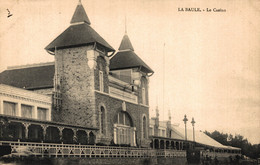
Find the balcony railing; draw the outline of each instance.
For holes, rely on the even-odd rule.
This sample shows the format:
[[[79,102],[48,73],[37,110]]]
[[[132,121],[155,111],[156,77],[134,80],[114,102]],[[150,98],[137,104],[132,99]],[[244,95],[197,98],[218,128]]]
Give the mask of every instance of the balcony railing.
[[[119,89],[113,88],[115,87],[111,87],[110,86],[109,91],[110,96],[123,100],[130,102],[137,103],[138,103],[138,97],[136,95],[123,91]]]
[[[10,141],[0,141],[0,145],[7,145],[11,146],[12,152],[19,150],[19,148],[27,148],[28,151],[31,151],[34,156],[43,157],[186,157],[186,152],[184,151],[168,150],[157,150],[145,148],[123,147],[104,146],[86,145],[77,145],[63,144],[41,143],[20,142],[20,141],[16,142]]]

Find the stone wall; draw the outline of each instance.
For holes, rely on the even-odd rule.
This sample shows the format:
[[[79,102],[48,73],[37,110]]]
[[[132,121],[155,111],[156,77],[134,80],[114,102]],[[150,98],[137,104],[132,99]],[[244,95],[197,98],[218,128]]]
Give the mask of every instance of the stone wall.
[[[102,105],[105,109],[106,123],[105,125],[106,129],[106,135],[99,134],[97,139],[105,139],[106,144],[107,143],[113,140],[113,133],[114,119],[119,112],[122,111],[122,100],[109,96],[109,89],[108,68],[109,62],[108,58],[101,53],[102,52],[93,51],[93,47],[89,46],[83,46],[81,47],[71,48],[56,50],[55,57],[55,70],[57,71],[56,78],[59,85],[58,90],[59,88],[62,95],[62,110],[53,110],[52,115],[53,121],[61,122],[88,127],[100,128],[100,108]],[[133,121],[134,127],[136,127],[137,143],[147,147],[150,142],[148,138],[149,118],[149,107],[142,104],[142,90],[143,84],[138,89],[137,93],[139,97],[137,104],[126,102],[126,111],[131,117]],[[146,138],[142,138],[142,131],[143,117],[146,116]],[[100,92],[100,71],[103,71],[103,84],[104,90]],[[148,104],[148,81],[144,79],[145,83],[147,100],[146,104]],[[102,142],[101,140],[96,142]]]
[[[96,127],[96,117],[95,110],[94,81],[94,70],[89,67],[88,64],[87,51],[93,48],[89,46],[83,46],[81,47],[63,49],[57,50],[55,57],[57,74],[58,79],[60,82],[60,90],[62,94],[62,110],[58,111],[53,111],[53,121],[64,122],[70,124],[79,125],[89,127]]]
[[[183,158],[155,158],[157,157],[149,158],[123,158],[125,157],[117,158],[80,158],[76,157],[72,158],[44,158],[30,157],[28,158],[22,158],[24,159],[17,158],[12,160],[11,163],[15,163],[21,165],[33,165],[37,164],[46,165],[185,165],[187,159]],[[0,159],[0,163],[4,163],[6,162],[2,162]],[[7,162],[10,163],[10,161]]]
[[[157,159],[155,158],[79,158],[56,158],[55,160],[54,158],[53,164],[58,165],[157,165]]]
[[[162,157],[158,157],[157,160],[157,164],[160,165],[186,165],[187,163],[187,162],[186,158],[170,158],[166,157],[168,158]]]
[[[0,164],[6,164],[27,165],[33,165],[37,164],[46,165],[186,165],[187,163],[186,158],[166,158],[162,157],[144,158],[80,158],[76,157],[72,158],[54,158],[28,157],[25,157],[21,158],[1,158],[0,160]],[[240,162],[235,164],[248,165],[257,165],[257,164],[256,160],[240,160]],[[221,161],[220,160],[219,165],[227,165],[232,164],[227,160],[225,161]],[[214,164],[214,162],[213,162],[209,164]]]
[[[96,93],[96,107],[99,113],[100,104],[101,105],[105,107],[106,115],[106,137],[110,139],[110,142],[113,138],[114,120],[117,115],[121,110],[122,112],[122,105],[123,101],[122,100],[111,97],[105,94],[100,93]],[[140,105],[127,102],[126,103],[126,112],[131,116],[133,123],[134,127],[136,127],[137,143],[140,144],[142,124],[142,116],[146,114],[147,120],[147,126],[146,130],[148,131],[149,121],[149,108],[145,106]],[[147,139],[144,139],[141,143],[142,143],[146,146],[150,144],[144,144],[148,141],[151,142]],[[99,121],[99,118],[96,119]]]

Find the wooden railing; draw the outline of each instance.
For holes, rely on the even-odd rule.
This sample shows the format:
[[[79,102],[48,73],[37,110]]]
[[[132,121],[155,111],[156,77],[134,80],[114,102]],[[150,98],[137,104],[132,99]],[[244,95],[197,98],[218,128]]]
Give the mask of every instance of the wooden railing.
[[[156,152],[156,156],[167,157],[186,157],[186,151],[182,150],[166,150],[168,149],[164,150],[162,149],[160,150],[155,150]]]
[[[215,156],[225,158],[232,156],[232,157],[238,155],[242,155],[239,153],[230,153],[224,152],[226,153],[212,152],[205,152],[204,155],[207,155],[212,157],[213,158],[217,157]]]
[[[26,150],[31,152],[33,156],[46,157],[186,157],[186,151],[168,150],[158,150],[145,148],[123,147],[104,146],[86,145],[59,144],[45,143],[38,143],[22,142],[4,141],[0,141],[0,145],[10,145],[12,150],[12,152],[14,152],[22,148],[26,148]]]

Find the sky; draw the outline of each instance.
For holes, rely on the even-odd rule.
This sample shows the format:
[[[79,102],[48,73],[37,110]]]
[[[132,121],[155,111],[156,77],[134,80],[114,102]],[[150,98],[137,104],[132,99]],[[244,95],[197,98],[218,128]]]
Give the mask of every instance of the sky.
[[[150,117],[155,116],[155,107],[158,106],[160,110],[160,120],[167,120],[170,111],[173,123],[179,123],[181,127],[185,127],[182,120],[185,113],[189,119],[187,127],[192,128],[190,121],[193,116],[196,122],[194,129],[212,131],[217,130],[224,133],[241,134],[253,144],[260,143],[260,34],[260,1],[252,0],[245,1],[241,0],[216,1],[204,0],[127,0],[82,0],[82,3],[91,22],[91,25],[116,51],[125,32],[125,21],[127,26],[127,33],[137,54],[156,72],[150,79],[149,89],[150,111]],[[20,65],[54,61],[53,56],[49,55],[44,49],[47,45],[68,27],[77,4],[79,0],[15,0],[5,1],[1,0],[0,5],[0,71],[5,70],[7,66]],[[203,10],[217,8],[227,12],[194,12],[178,11],[178,8],[199,8]],[[13,15],[9,18],[7,8]],[[163,79],[163,72],[166,77]]]

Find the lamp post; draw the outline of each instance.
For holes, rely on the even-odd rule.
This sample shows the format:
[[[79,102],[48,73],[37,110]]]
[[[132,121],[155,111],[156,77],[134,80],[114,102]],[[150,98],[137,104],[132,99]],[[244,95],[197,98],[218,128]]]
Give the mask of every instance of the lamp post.
[[[185,148],[187,151],[187,131],[186,124],[188,120],[186,114],[184,116],[183,122],[184,120],[185,128]]]
[[[195,121],[193,117],[192,116],[192,120],[191,123],[193,127],[193,140],[195,143],[195,135],[194,126],[196,122]]]
[[[187,131],[186,124],[188,120],[186,114],[184,116],[183,122],[184,120],[185,128],[185,141],[187,141]]]

